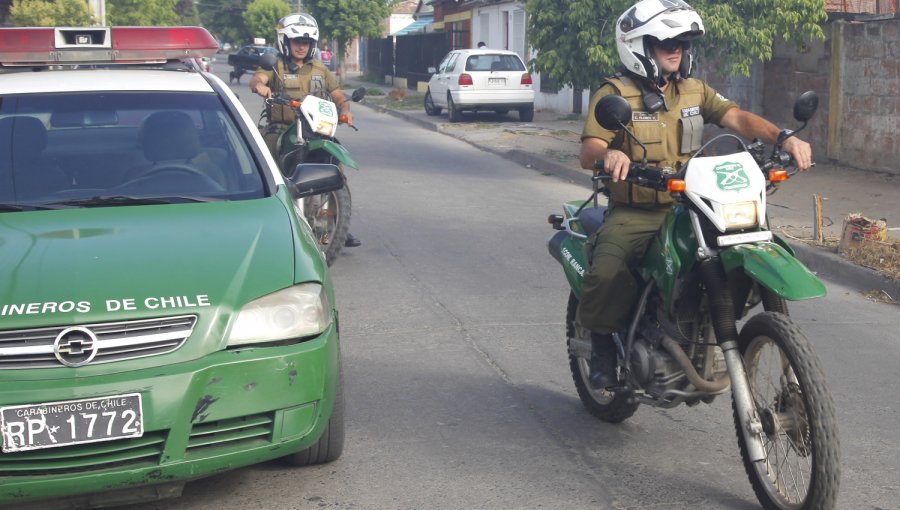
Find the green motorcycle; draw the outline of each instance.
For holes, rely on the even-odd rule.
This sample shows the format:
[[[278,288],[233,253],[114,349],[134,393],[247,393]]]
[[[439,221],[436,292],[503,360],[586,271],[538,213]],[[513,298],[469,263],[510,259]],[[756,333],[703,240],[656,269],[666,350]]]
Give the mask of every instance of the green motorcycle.
[[[296,113],[296,121],[278,137],[275,154],[277,165],[286,176],[300,163],[321,163],[337,165],[344,177],[344,187],[325,194],[307,197],[297,202],[312,231],[318,246],[329,266],[333,263],[347,240],[352,208],[351,196],[344,168],[359,169],[358,165],[335,136],[338,125],[347,122],[338,113],[338,107],[332,101],[310,94],[300,100],[283,95],[275,95],[265,101],[270,104],[279,104],[290,108]],[[276,56],[268,54],[260,58],[260,67],[275,71]],[[351,100],[357,103],[365,97],[365,87],[359,87],[352,93]],[[265,129],[260,118],[260,130]]]
[[[817,108],[818,98],[812,91],[798,97],[793,116],[804,125],[795,132],[784,131],[770,154],[759,140],[748,144],[735,135],[723,134],[707,142],[677,173],[670,174],[642,163],[632,163],[626,181],[670,193],[677,199],[634,273],[644,283],[627,329],[613,335],[618,348],[617,387],[594,390],[589,383],[591,336],[576,320],[583,275],[587,271],[586,242],[602,225],[606,208],[599,205],[596,197],[608,175],[594,176],[594,192],[588,200],[565,203],[563,215],[550,215],[549,222],[558,232],[548,241],[549,252],[562,266],[571,288],[566,321],[570,366],[577,392],[585,408],[598,419],[616,423],[631,417],[641,403],[663,408],[709,402],[730,390],[739,449],[754,492],[765,509],[829,509],[835,506],[840,478],[839,444],[834,405],[820,364],[809,341],[789,316],[787,302],[825,296],[825,285],[795,258],[790,245],[767,228],[766,192],[791,175],[792,157],[781,148],[784,141],[805,127]],[[607,96],[600,101],[593,114],[606,129],[621,131],[641,144],[626,127],[633,117],[629,104],[619,96]],[[727,140],[731,145],[736,139],[739,151],[724,155],[704,155]]]

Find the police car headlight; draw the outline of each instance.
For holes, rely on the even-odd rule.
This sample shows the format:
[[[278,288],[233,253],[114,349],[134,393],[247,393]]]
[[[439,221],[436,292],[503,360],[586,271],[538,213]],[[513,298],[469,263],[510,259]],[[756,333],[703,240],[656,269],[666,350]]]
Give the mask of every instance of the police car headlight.
[[[332,316],[330,306],[322,284],[306,283],[291,287],[257,299],[245,305],[240,311],[231,332],[228,343],[229,346],[270,342],[316,335],[322,332],[330,324]]]
[[[744,228],[756,226],[758,222],[757,206],[755,201],[742,202],[727,204],[722,204],[721,208],[721,212],[727,229]]]

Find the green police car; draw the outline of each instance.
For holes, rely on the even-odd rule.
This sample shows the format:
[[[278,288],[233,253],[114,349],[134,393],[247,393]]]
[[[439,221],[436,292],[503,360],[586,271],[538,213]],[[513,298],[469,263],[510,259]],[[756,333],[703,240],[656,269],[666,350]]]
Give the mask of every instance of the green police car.
[[[286,178],[276,168],[253,121],[223,81],[199,68],[197,60],[213,56],[219,46],[206,30],[196,27],[95,27],[87,28],[0,28],[0,508],[56,501],[125,502],[178,494],[185,481],[278,457],[299,466],[335,460],[343,449],[343,409],[337,312],[325,263],[298,208],[303,197],[340,189],[344,181],[333,165],[300,165]]]

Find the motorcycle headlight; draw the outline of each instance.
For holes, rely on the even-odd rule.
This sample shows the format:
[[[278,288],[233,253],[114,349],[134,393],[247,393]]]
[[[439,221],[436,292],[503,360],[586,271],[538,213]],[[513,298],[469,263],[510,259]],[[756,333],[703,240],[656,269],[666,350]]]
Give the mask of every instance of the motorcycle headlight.
[[[230,334],[228,345],[231,346],[269,342],[315,335],[321,333],[331,322],[331,311],[323,286],[316,283],[305,283],[276,292],[247,303],[240,311]]]
[[[721,212],[727,229],[755,227],[758,223],[757,205],[755,201],[742,202],[721,205]]]

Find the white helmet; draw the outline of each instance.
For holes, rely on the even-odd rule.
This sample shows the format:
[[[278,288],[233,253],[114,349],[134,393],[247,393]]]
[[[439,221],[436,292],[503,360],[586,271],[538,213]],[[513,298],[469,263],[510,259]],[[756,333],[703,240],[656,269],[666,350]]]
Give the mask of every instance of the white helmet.
[[[310,60],[315,52],[317,41],[319,37],[319,31],[317,22],[311,15],[303,13],[295,13],[282,18],[277,25],[277,40],[279,51],[285,55],[290,55],[290,40],[295,39],[308,40],[311,44],[310,50],[304,60]]]
[[[646,77],[655,83],[659,78],[659,72],[649,37],[653,37],[660,41],[674,38],[686,43],[679,72],[682,77],[687,77],[690,73],[692,65],[692,56],[689,47],[690,41],[703,35],[704,31],[703,22],[695,10],[682,0],[641,0],[629,9],[617,20],[616,31],[616,44],[620,59],[628,70],[638,75]]]

